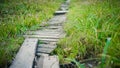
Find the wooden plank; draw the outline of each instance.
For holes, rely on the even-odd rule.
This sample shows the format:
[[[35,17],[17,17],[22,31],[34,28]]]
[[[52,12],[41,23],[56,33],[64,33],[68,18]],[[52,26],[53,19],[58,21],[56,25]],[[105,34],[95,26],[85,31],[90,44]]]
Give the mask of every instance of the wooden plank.
[[[48,25],[52,25],[51,24],[55,26],[62,26],[65,21],[66,18],[62,17],[64,18],[59,18],[59,19],[55,21],[53,20],[48,21]],[[59,25],[56,25],[57,24]]]
[[[46,35],[24,35],[24,37],[29,38],[42,38],[51,39],[49,38],[56,39],[62,38],[66,35],[60,34],[62,35],[50,35],[52,36],[48,35],[50,36]]]
[[[45,28],[41,30],[30,31],[26,31],[29,33],[30,32],[37,32],[44,33],[48,33],[59,32],[63,32],[63,29],[61,28],[53,30],[54,29]]]
[[[25,34],[26,35],[43,35],[41,36],[45,35],[49,36],[54,35],[60,35],[62,33],[53,32],[55,33],[47,33],[49,32],[44,33],[34,32],[30,32]]]
[[[51,26],[41,27],[42,29],[39,30],[45,29],[43,28],[52,29],[56,29],[54,28],[58,29],[64,27],[60,25],[50,25]],[[50,21],[49,20],[48,24],[49,25],[49,22],[50,22],[56,23],[56,21],[59,22],[58,21],[60,20],[56,20],[55,21],[52,20]],[[61,22],[61,24],[62,24],[62,23]]]
[[[55,39],[51,38],[47,39],[48,38],[37,38],[40,40],[46,42],[56,42],[60,39]]]
[[[50,25],[62,26],[62,25],[65,21],[66,20],[66,16],[64,15],[60,15],[58,16],[58,15],[56,16],[52,19],[51,19],[47,22],[49,26]],[[54,13],[57,14],[63,14],[61,13],[56,13],[56,12],[60,12],[62,11],[57,11]]]
[[[41,44],[44,44],[42,45],[47,44],[45,45],[49,44],[52,45],[56,45],[57,42],[51,41],[43,41],[39,40],[40,43],[39,42],[38,46]]]
[[[40,44],[39,43],[38,48],[50,48],[54,49],[58,46],[57,45],[47,44]]]
[[[68,5],[64,4],[62,4],[60,8],[61,11],[67,11],[68,9]]]
[[[39,31],[27,31],[25,35],[49,35],[47,36],[52,35],[59,35],[63,32],[57,31],[41,31],[37,30]],[[53,27],[53,29],[54,29],[54,28]]]
[[[60,7],[59,11],[60,9],[60,11],[64,11],[68,10],[68,7]]]
[[[41,58],[40,56],[38,63],[37,64],[38,67],[36,68],[59,68],[59,63],[58,56],[54,55],[55,56],[42,55],[41,54]]]
[[[61,34],[62,33],[41,33],[38,32],[34,33],[29,33],[23,36],[35,35],[46,36],[57,36]]]
[[[32,38],[26,38],[21,47],[14,60],[11,66],[9,67],[12,68],[32,68],[35,55],[35,52],[38,41],[38,39]]]
[[[50,29],[59,29],[63,27],[61,26],[55,26],[53,25],[52,27],[52,25],[45,28]]]
[[[37,51],[35,52],[40,53],[44,53],[48,54],[52,52],[54,49],[55,48],[37,48]]]
[[[70,4],[70,0],[66,0],[66,4],[69,5]]]
[[[64,18],[62,17],[66,15],[58,15],[56,16],[55,16],[48,21],[57,21],[61,19],[59,18]]]
[[[39,59],[38,57],[37,66],[36,68],[43,68],[43,65],[45,57],[49,55],[47,54],[40,53],[41,56],[40,57]]]
[[[63,32],[56,31],[54,30],[55,31],[48,30],[50,31],[46,31],[40,30],[42,31],[39,30],[37,31],[27,31],[26,34],[58,34]]]
[[[48,25],[52,26],[50,25],[54,26],[52,25],[57,26],[62,26],[63,25],[63,21],[50,21],[52,22],[48,22]]]
[[[68,5],[64,4],[62,4],[61,7],[68,7]]]
[[[46,54],[44,53],[36,53],[36,56],[39,57],[42,55]],[[48,53],[47,55],[49,55]]]
[[[48,31],[51,32],[49,31],[55,32],[59,32],[59,31],[63,32],[60,30],[64,30],[61,28],[55,29],[45,28],[41,30],[44,31]],[[60,26],[62,25],[56,24],[53,23],[55,22],[52,22],[47,25],[52,26]]]
[[[55,11],[55,14],[64,14],[68,12],[69,11]]]

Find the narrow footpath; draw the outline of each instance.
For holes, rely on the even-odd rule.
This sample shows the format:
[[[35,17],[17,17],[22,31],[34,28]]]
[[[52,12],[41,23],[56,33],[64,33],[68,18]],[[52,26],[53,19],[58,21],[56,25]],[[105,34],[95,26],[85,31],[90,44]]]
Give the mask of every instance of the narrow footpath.
[[[65,0],[67,1],[60,6],[59,10],[55,11],[54,16],[54,17],[49,20],[49,21],[42,25],[40,25],[41,28],[37,30],[32,31],[34,30],[27,31],[25,35],[24,34],[25,40],[22,45],[15,58],[13,62],[10,67],[11,68],[60,68],[58,56],[56,55],[50,55],[51,52],[57,47],[56,42],[57,44],[58,40],[64,37],[65,37],[65,33],[63,29],[63,24],[65,23],[66,19],[66,14],[68,11],[69,0]]]

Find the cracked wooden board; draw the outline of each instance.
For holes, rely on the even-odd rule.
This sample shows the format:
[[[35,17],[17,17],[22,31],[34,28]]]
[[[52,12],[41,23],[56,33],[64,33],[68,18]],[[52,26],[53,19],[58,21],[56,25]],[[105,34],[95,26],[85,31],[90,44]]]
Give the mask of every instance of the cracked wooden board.
[[[21,47],[14,60],[11,66],[9,67],[12,68],[32,68],[33,63],[35,55],[36,48],[38,41],[38,39],[32,38],[26,38]]]

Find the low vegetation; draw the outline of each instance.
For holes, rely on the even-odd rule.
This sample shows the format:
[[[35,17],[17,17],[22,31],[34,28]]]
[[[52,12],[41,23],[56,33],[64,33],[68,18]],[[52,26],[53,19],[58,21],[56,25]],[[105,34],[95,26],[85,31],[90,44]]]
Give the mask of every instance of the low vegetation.
[[[100,58],[102,63],[101,68],[119,68],[120,66],[120,29],[120,1],[118,0],[71,0],[71,4],[69,12],[67,18],[68,16],[68,20],[64,27],[66,34],[67,34],[65,38],[60,40],[58,43],[58,47],[55,51],[55,54],[59,55],[59,57],[61,61],[61,63],[65,63],[69,62],[67,61],[63,58],[73,59],[77,59],[77,61],[83,60],[86,59],[96,58]],[[110,67],[107,67],[108,66]]]
[[[62,1],[63,3],[63,0],[0,0],[0,68],[4,68],[8,66],[11,62],[16,53],[16,52],[20,46],[24,39],[22,36],[22,34],[24,34],[26,30],[33,29],[37,29],[37,28],[41,22],[48,20],[51,16],[52,17],[53,12],[58,9],[59,6]]]

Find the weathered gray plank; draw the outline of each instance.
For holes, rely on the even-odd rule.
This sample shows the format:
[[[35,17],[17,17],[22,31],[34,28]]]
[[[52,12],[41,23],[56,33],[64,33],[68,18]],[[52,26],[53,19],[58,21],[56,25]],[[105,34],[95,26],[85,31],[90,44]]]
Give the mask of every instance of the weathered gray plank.
[[[11,66],[9,67],[12,68],[32,68],[33,62],[35,56],[35,52],[36,46],[38,42],[38,39],[33,38],[35,39],[31,38],[26,38],[20,49],[15,58]]]
[[[65,21],[66,20],[66,16],[64,15],[57,15],[58,16],[53,16],[55,17],[51,19],[47,22],[49,26],[50,25],[62,26],[62,25]],[[58,11],[57,11],[54,13],[56,14],[56,12],[60,12]]]
[[[53,35],[60,35],[62,33],[53,32],[55,33],[47,33],[49,32],[44,33],[34,32],[30,32],[25,34],[26,35],[43,35],[41,36],[46,35],[50,36]]]
[[[65,7],[65,8],[69,6],[65,4],[62,4],[61,7]]]
[[[63,26],[60,25],[50,25],[50,26],[42,27],[42,29],[41,30],[45,28],[47,28],[47,29],[52,29],[52,28],[63,28]],[[50,20],[48,23],[50,22],[50,23],[53,22],[53,24],[56,24],[56,21],[58,22],[59,20],[56,20],[54,21],[54,20]],[[49,24],[48,25],[49,25]]]
[[[55,39],[51,38],[47,39],[48,38],[37,38],[40,40],[46,42],[56,42],[60,39]]]
[[[62,38],[66,35],[63,34],[59,35],[47,35],[43,34],[45,35],[24,35],[24,37],[29,38],[45,38],[50,39],[48,38],[57,39]]]
[[[37,64],[37,68],[59,68],[59,61],[57,56],[56,55],[52,56],[45,55],[41,55],[41,58],[40,56],[39,60]]]
[[[32,32],[36,32],[45,33],[49,33],[58,32],[63,32],[63,30],[62,28],[57,29],[53,29],[45,28],[41,30],[29,31],[27,31],[27,33]],[[61,30],[62,30],[62,31],[61,31]]]
[[[49,31],[50,33],[50,31],[54,32],[58,32],[64,29],[60,28],[56,29],[46,28],[45,28],[41,31],[45,30],[43,31]],[[59,25],[59,23],[55,22],[57,23],[51,22],[47,25],[51,26],[61,26],[61,24]]]
[[[68,10],[68,5],[64,4],[62,4],[60,8],[60,10],[64,11]]]
[[[47,44],[40,44],[39,43],[38,48],[50,48],[54,49],[58,46],[57,45]]]
[[[61,26],[57,25],[59,26],[52,25],[45,28],[50,29],[56,30],[54,29],[61,29],[63,27]]]
[[[48,21],[56,21],[60,20],[66,16],[64,15],[59,15],[55,16]]]
[[[62,26],[64,21],[65,21],[66,18],[61,18],[64,20],[60,20],[60,19],[55,21],[53,20],[48,21],[48,25],[53,26],[53,25],[56,26]]]
[[[37,53],[47,53],[47,54],[51,53],[54,49],[55,48],[37,48]]]
[[[45,44],[56,45],[57,42],[51,41],[45,41],[39,40],[40,43],[37,45],[41,44]]]
[[[64,14],[68,12],[69,11],[55,11],[55,14]]]
[[[46,53],[36,53],[36,56],[39,57],[44,54]],[[49,55],[49,54],[48,53],[48,55]]]
[[[43,31],[37,30],[39,31],[27,31],[26,34],[58,34],[63,32],[55,31],[50,31],[52,30],[47,31]]]
[[[70,0],[66,0],[66,4],[69,5],[70,4]]]

